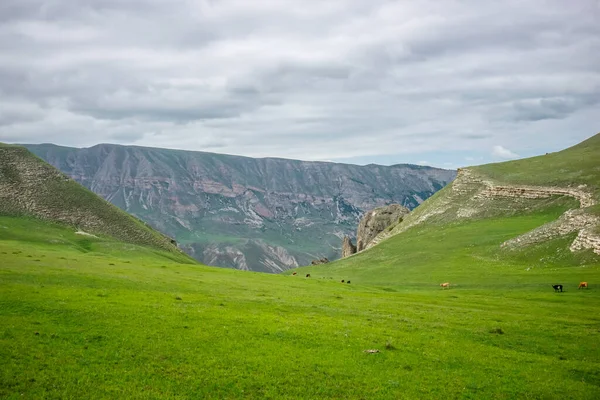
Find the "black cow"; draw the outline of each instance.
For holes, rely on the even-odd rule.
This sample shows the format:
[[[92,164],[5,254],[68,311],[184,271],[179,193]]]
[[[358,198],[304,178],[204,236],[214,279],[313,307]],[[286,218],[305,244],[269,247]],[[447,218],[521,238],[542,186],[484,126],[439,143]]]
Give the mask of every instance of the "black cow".
[[[347,284],[350,284],[352,282],[349,280],[348,279]]]
[[[559,284],[555,285],[552,285],[553,289],[554,287],[555,292],[559,292],[557,291],[563,292],[563,285]]]
[[[312,276],[310,274],[306,274],[306,278],[310,278]]]

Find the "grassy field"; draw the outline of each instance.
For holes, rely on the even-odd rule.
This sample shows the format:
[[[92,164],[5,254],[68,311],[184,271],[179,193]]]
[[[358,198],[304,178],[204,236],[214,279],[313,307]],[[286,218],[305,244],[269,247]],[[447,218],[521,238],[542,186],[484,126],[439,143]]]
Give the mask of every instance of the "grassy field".
[[[302,274],[310,270],[312,278],[261,274],[181,264],[169,253],[75,235],[71,229],[20,218],[0,218],[0,397],[9,399],[38,398],[345,398],[367,399],[464,398],[545,398],[596,399],[600,390],[600,266],[590,255],[590,263],[578,267],[570,254],[540,250],[549,260],[539,260],[537,250],[499,255],[490,249],[503,239],[553,217],[536,213],[517,219],[497,219],[486,224],[480,221],[396,237],[371,250],[339,263],[297,270]],[[567,292],[554,294],[551,283],[564,283]],[[591,282],[589,290],[576,290],[579,279]],[[456,286],[442,291],[438,283],[448,280]],[[463,249],[455,255],[442,255],[451,247]],[[410,250],[412,257],[392,256]],[[340,284],[339,279],[352,279],[352,284]],[[375,354],[364,353],[369,348],[381,351]],[[565,244],[553,243],[554,250]]]
[[[316,399],[598,399],[600,391],[600,257],[589,251],[571,254],[569,247],[576,232],[530,247],[504,248],[500,244],[553,220],[579,205],[574,199],[554,196],[546,199],[478,198],[479,183],[460,191],[445,187],[394,228],[399,233],[371,249],[338,262],[271,275],[207,267],[190,263],[189,258],[177,252],[154,250],[104,237],[96,238],[75,234],[75,229],[19,217],[0,217],[0,398],[238,399],[312,398]],[[525,161],[477,167],[474,171],[498,182],[573,185],[585,184],[597,196],[598,162],[590,156],[600,143],[596,137],[567,151]],[[402,232],[402,225],[430,213],[425,223],[412,224]],[[556,176],[547,172],[549,158],[562,172]],[[564,293],[553,292],[552,284],[564,284]],[[577,290],[579,281],[588,281],[589,289]],[[441,282],[451,282],[450,290],[441,289]],[[597,205],[585,211],[598,214]]]

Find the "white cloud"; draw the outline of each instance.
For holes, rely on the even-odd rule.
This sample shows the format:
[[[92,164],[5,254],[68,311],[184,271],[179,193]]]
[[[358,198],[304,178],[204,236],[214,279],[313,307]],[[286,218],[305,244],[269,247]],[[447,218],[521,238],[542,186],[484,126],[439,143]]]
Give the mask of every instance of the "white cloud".
[[[504,147],[500,145],[495,145],[497,146],[494,146],[492,151],[492,155],[497,158],[508,159],[512,159],[517,158],[520,156],[519,155]]]

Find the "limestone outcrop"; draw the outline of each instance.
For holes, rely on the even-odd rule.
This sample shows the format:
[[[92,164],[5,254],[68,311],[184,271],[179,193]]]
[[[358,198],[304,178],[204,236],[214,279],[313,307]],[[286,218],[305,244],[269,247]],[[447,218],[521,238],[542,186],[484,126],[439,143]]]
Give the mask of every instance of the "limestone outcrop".
[[[407,208],[398,204],[392,204],[387,206],[377,208],[366,213],[361,219],[358,228],[356,250],[359,252],[367,248],[368,244],[380,233],[393,224],[399,222],[398,221],[411,211]]]
[[[342,258],[345,258],[350,256],[356,253],[357,249],[355,245],[352,242],[350,237],[346,236],[345,236],[343,240],[342,249]]]
[[[411,211],[407,208],[398,204],[392,204],[385,206],[376,208],[366,213],[360,220],[357,232],[357,242],[355,246],[349,237],[344,237],[342,249],[342,258],[344,258],[368,248],[373,239],[392,225],[401,222],[404,216]]]

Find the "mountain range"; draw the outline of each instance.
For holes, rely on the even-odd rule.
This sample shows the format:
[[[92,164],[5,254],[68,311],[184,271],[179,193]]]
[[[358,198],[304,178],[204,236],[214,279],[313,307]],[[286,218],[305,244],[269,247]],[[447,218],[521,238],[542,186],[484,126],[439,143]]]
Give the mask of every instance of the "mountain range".
[[[332,260],[340,257],[342,240],[345,236],[354,237],[359,220],[364,213],[376,207],[397,203],[412,209],[443,187],[455,177],[456,171],[406,164],[384,166],[371,164],[364,166],[324,162],[311,162],[273,158],[256,158],[209,153],[104,144],[82,149],[43,144],[25,146],[29,150],[103,198],[175,239],[183,250],[198,260],[208,265],[267,272],[278,272],[309,263],[313,259],[326,257]]]

